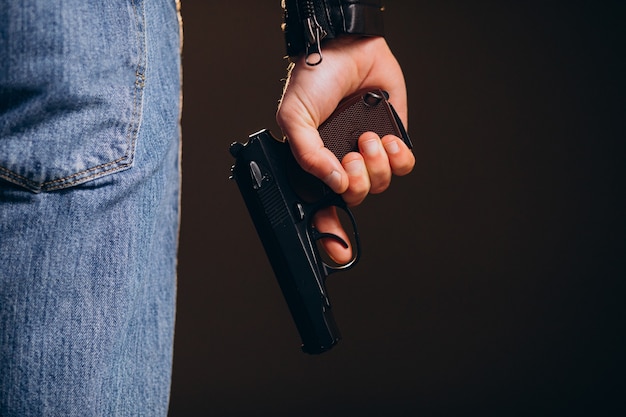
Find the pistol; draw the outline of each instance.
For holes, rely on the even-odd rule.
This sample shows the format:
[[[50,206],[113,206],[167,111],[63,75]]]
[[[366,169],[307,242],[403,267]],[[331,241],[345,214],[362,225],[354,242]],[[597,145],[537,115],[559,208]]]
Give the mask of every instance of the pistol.
[[[231,144],[229,151],[235,159],[230,178],[236,181],[301,338],[303,351],[310,354],[319,354],[332,348],[341,338],[332,313],[330,300],[326,287],[326,278],[333,273],[350,269],[360,260],[361,248],[355,218],[340,195],[336,194],[320,180],[304,171],[297,163],[286,141],[279,141],[265,128],[249,136],[248,141],[244,144],[237,142]],[[344,100],[333,113],[318,129],[325,144],[340,160],[349,152],[358,150],[358,138],[363,132],[373,131],[381,137],[388,134],[398,136],[412,149],[411,141],[396,112],[388,101],[388,93],[379,89],[358,92]],[[334,239],[346,247],[350,246],[341,237],[319,231],[314,226],[313,219],[317,211],[327,207],[333,207],[346,213],[352,228],[352,259],[344,264],[336,264],[325,259],[318,246],[319,239]]]

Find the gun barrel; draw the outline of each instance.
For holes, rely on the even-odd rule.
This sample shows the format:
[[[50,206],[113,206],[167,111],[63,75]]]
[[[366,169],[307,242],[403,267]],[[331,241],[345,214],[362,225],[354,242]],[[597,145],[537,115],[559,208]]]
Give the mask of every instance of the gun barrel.
[[[291,161],[295,162],[287,144],[276,140],[266,129],[250,136],[249,141],[245,145],[233,144],[230,149],[236,159],[232,174],[238,185],[252,219],[302,340],[302,348],[304,352],[314,354],[324,352],[336,344],[340,338],[339,332],[335,323],[325,285],[326,276],[323,265],[316,250],[316,243],[312,241],[308,231],[310,219],[306,215],[309,206],[298,197],[288,183],[287,169]]]

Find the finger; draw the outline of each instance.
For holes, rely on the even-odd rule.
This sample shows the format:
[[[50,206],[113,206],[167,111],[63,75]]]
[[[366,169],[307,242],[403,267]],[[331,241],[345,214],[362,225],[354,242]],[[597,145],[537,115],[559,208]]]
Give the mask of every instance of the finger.
[[[325,147],[317,129],[317,122],[309,116],[310,112],[301,102],[291,95],[284,98],[275,117],[290,146],[292,152],[299,165],[307,172],[319,178],[338,194],[343,193],[348,185],[348,178],[340,163],[332,152]]]
[[[348,206],[352,207],[359,204],[365,199],[371,188],[370,177],[368,172],[362,155],[356,152],[352,152],[345,155],[342,161],[343,166],[348,175],[349,183],[347,190],[342,195],[342,197]]]
[[[322,248],[329,256],[333,261],[340,265],[346,264],[352,260],[352,248],[350,244],[350,240],[342,226],[335,207],[328,207],[318,211],[314,217],[313,223],[317,230],[323,233],[329,233],[338,236],[348,244],[348,248],[344,247],[341,243],[334,239],[323,238],[320,241]]]
[[[401,139],[392,135],[388,135],[382,138],[382,144],[385,150],[393,175],[403,176],[411,172],[415,164],[415,157],[413,153]]]
[[[341,164],[333,153],[329,149],[325,147],[316,129],[304,129],[300,130],[292,129],[287,129],[285,133],[292,152],[301,167],[306,171],[319,178],[335,192],[339,194],[343,193],[348,187],[349,181],[348,177]]]
[[[290,94],[286,93],[281,101],[276,117],[278,123],[289,144],[293,154],[301,167],[306,171],[319,178],[335,192],[339,194],[343,193],[348,187],[348,177],[334,154],[328,149],[324,145],[317,129],[319,123],[317,116],[311,115],[314,111],[305,104],[308,101],[298,97],[295,93]]]
[[[379,136],[372,132],[366,132],[359,137],[359,150],[363,156],[370,181],[370,193],[375,194],[383,192],[390,185],[392,173],[389,160],[386,152]]]

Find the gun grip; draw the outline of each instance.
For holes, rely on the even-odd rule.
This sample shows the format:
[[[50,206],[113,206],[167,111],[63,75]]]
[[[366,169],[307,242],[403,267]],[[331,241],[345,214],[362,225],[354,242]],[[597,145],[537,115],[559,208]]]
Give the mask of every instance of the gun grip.
[[[337,157],[341,161],[346,154],[358,150],[358,139],[363,133],[371,131],[375,133],[380,137],[391,134],[401,138],[409,148],[412,148],[412,143],[400,119],[395,110],[388,100],[388,93],[379,89],[361,91],[343,100],[331,115],[318,129],[325,146],[331,150]]]

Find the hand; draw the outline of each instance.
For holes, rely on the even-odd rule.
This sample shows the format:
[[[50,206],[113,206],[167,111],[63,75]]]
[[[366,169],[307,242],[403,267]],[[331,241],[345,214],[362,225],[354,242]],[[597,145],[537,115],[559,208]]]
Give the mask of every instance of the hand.
[[[305,64],[302,57],[292,66],[277,113],[277,121],[288,141],[296,159],[303,169],[324,181],[332,190],[341,195],[349,206],[359,205],[369,193],[379,193],[388,188],[392,175],[405,175],[411,171],[415,163],[414,156],[401,139],[391,135],[381,138],[371,132],[363,134],[359,140],[359,153],[354,152],[346,155],[341,162],[324,145],[316,128],[332,113],[343,98],[365,88],[380,88],[389,92],[390,100],[405,126],[408,127],[407,120],[406,88],[401,68],[382,37],[358,37],[346,36],[326,43],[322,51],[324,59],[320,65],[312,67]],[[315,221],[316,227],[321,231],[335,234],[348,240],[333,208],[318,212]],[[352,256],[351,250],[332,240],[323,240],[324,248],[334,260],[340,263],[348,262]]]

